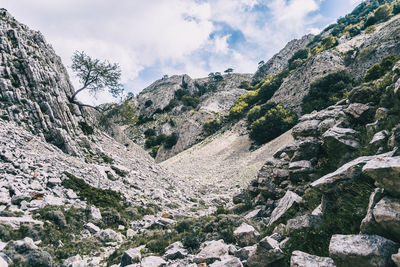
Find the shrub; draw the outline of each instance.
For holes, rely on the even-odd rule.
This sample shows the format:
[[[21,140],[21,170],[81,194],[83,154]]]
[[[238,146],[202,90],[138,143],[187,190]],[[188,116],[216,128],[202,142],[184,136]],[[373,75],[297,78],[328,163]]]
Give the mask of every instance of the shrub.
[[[203,132],[207,135],[211,135],[219,130],[221,126],[219,121],[214,119],[215,120],[210,120],[205,122],[203,126]]]
[[[373,65],[367,72],[364,78],[364,81],[367,82],[375,80],[382,77],[384,75],[391,70],[396,62],[399,58],[399,57],[391,55],[386,57],[378,64]]]
[[[191,95],[190,94],[188,90],[179,89],[175,91],[174,95],[175,99],[180,100],[181,100],[183,96]]]
[[[189,107],[196,108],[200,102],[200,98],[196,96],[191,96],[186,95],[182,96],[182,99],[181,99],[184,105]]]
[[[273,76],[268,76],[260,83],[262,83],[258,90],[260,90],[255,100],[264,102],[268,101],[279,88],[282,84],[284,80],[289,74],[290,73],[288,69],[285,69]],[[259,86],[257,84],[256,88]]]
[[[79,121],[78,123],[82,131],[85,135],[90,135],[94,133],[94,131],[93,127],[92,127],[84,121]]]
[[[77,177],[67,172],[63,172],[68,178],[62,181],[62,186],[71,189],[77,193],[80,199],[88,202],[88,204],[92,204],[98,207],[112,208],[112,207],[118,210],[122,209],[122,205],[119,202],[124,200],[121,194],[115,191],[107,189],[101,189],[93,187],[85,182],[84,180]]]
[[[342,98],[343,98],[345,93],[351,90],[353,81],[352,76],[348,72],[344,70],[339,71],[328,74],[321,78],[311,83],[309,92],[304,98],[301,106],[303,114],[309,113],[315,110],[320,110],[325,108],[335,103]]]
[[[297,117],[295,113],[289,110],[278,104],[279,105],[275,105],[266,111],[266,114],[262,117],[253,122],[250,127],[250,131],[249,136],[255,143],[260,145],[265,143],[277,137],[281,134],[290,129],[297,121]]]
[[[172,148],[177,142],[178,140],[178,134],[174,132],[170,135],[166,137],[163,143],[165,148],[168,149]]]
[[[158,151],[161,146],[162,145],[157,145],[153,147],[152,147],[150,152],[148,153],[154,158],[156,158]]]
[[[386,19],[390,16],[391,11],[391,7],[387,4],[386,4],[379,6],[374,13],[374,17],[376,22]]]
[[[400,13],[400,3],[396,3],[395,5],[394,3],[393,10],[393,14],[395,15]]]
[[[299,62],[304,62],[301,60],[306,59],[307,59],[309,54],[309,49],[305,48],[297,51],[295,53],[288,61],[289,69],[295,69],[299,64]]]
[[[247,115],[247,120],[249,125],[262,116],[261,110],[261,106],[257,105],[256,105],[252,108],[251,108]]]
[[[151,136],[155,136],[156,135],[156,131],[154,129],[150,129],[150,128],[144,131],[144,133],[145,137],[147,138]]]
[[[361,28],[358,26],[355,26],[351,27],[348,31],[351,37],[353,37],[361,33]]]
[[[331,35],[329,35],[322,39],[321,43],[324,50],[331,48],[337,45],[338,43],[338,42],[337,38]]]
[[[249,81],[242,81],[238,88],[245,89],[245,90],[249,90],[251,89],[251,85]]]
[[[365,32],[368,34],[371,34],[376,31],[376,27],[374,25],[370,25],[372,26],[367,27]]]
[[[145,102],[145,106],[146,108],[151,106],[153,103],[153,101],[152,100],[148,100]]]

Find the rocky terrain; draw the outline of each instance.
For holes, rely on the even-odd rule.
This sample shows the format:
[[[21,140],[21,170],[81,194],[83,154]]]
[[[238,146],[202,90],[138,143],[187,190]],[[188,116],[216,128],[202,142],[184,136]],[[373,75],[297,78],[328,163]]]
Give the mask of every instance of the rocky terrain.
[[[187,75],[178,75],[156,81],[137,96],[131,96],[121,103],[104,105],[101,111],[69,102],[74,90],[63,65],[43,36],[17,21],[3,8],[0,12],[0,266],[143,266],[211,266],[215,267],[266,266],[400,266],[400,71],[399,40],[400,2],[382,1],[364,1],[351,13],[315,36],[309,35],[291,42],[252,76],[247,74],[214,74],[202,79],[192,79]]]

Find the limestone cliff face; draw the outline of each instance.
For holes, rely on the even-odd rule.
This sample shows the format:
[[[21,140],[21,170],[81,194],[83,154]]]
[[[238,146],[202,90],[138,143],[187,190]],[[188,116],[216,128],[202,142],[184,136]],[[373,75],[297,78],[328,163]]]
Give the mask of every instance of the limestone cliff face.
[[[68,96],[72,95],[73,89],[69,80],[68,74],[60,59],[49,44],[48,45],[40,32],[34,31],[19,23],[3,8],[0,12],[0,94],[1,98],[0,105],[0,115],[4,119],[16,122],[33,133],[45,136],[47,140],[61,147],[67,152],[73,154],[79,154],[71,137],[81,133],[78,122],[83,121],[82,112],[76,105],[68,104]]]
[[[305,47],[315,36],[311,34],[309,34],[304,36],[300,39],[295,39],[286,44],[286,46],[276,54],[257,70],[252,79],[252,83],[255,84],[261,81],[268,74],[272,75],[276,74],[287,66],[289,59],[293,56],[296,51]]]
[[[317,79],[329,73],[342,69],[346,69],[353,75],[356,80],[361,80],[364,76],[367,70],[373,65],[378,63],[385,57],[389,55],[396,55],[400,53],[400,40],[398,36],[400,33],[400,15],[396,15],[387,21],[376,25],[376,30],[372,33],[367,33],[364,31],[354,37],[348,37],[344,36],[339,39],[339,45],[311,57],[301,66],[292,71],[272,97],[271,100],[275,102],[280,103],[300,114],[302,110],[300,106],[304,97],[308,94],[310,84]],[[323,31],[323,35],[328,33]]]

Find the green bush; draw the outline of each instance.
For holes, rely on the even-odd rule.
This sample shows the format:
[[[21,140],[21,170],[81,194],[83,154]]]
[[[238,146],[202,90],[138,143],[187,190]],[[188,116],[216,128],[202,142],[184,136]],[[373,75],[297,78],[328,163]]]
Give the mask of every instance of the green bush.
[[[94,133],[94,131],[93,127],[92,127],[84,121],[79,121],[78,123],[82,131],[85,135],[90,135]]]
[[[166,137],[163,143],[165,148],[168,149],[172,148],[177,142],[178,140],[178,134],[174,132],[170,135]]]
[[[299,62],[301,62],[302,63],[304,59],[307,59],[309,55],[309,49],[305,48],[297,51],[295,53],[288,61],[289,69],[291,70],[296,68],[299,66]]]
[[[283,133],[291,128],[297,121],[297,117],[295,113],[289,110],[278,104],[274,106],[267,110],[264,116],[258,119],[251,124],[249,136],[256,144],[260,145],[265,143],[277,137]]]
[[[400,57],[391,55],[386,57],[379,63],[372,66],[367,72],[364,78],[364,82],[369,82],[380,78],[383,76],[392,69],[394,65]]]
[[[337,38],[331,35],[329,35],[322,39],[321,43],[324,49],[325,50],[333,47],[337,45],[338,43],[338,42]]]
[[[120,210],[123,208],[120,202],[124,200],[120,193],[112,190],[106,189],[101,189],[93,187],[85,182],[84,180],[77,177],[67,172],[63,172],[68,178],[63,180],[62,185],[63,187],[71,189],[77,193],[80,199],[88,202],[88,204],[92,204],[98,207],[113,208]]]
[[[203,132],[208,136],[213,134],[219,130],[221,126],[219,120],[213,119],[215,120],[210,120],[205,122],[203,126]]]
[[[183,96],[187,96],[191,94],[190,93],[188,90],[179,89],[175,91],[174,95],[175,99],[180,100],[181,100]]]
[[[368,34],[370,34],[376,31],[376,27],[374,25],[370,25],[372,26],[367,27],[365,32]]]
[[[145,102],[145,106],[146,108],[151,106],[153,104],[152,100],[148,100]]]
[[[200,102],[200,98],[196,96],[192,96],[184,95],[181,100],[184,105],[189,107],[196,108]]]
[[[400,3],[396,3],[395,5],[394,3],[393,10],[393,14],[395,15],[400,13]]]
[[[257,98],[254,100],[259,101],[260,101],[264,103],[268,101],[279,88],[282,84],[285,79],[289,74],[290,73],[288,69],[285,69],[273,76],[267,76],[264,80],[259,83],[261,84],[256,85],[255,88],[259,88],[259,92]]]
[[[156,131],[154,129],[150,129],[150,128],[144,131],[144,133],[145,137],[147,138],[151,136],[155,136],[156,135]]]
[[[327,107],[336,103],[336,102],[344,97],[345,93],[351,90],[353,81],[352,76],[348,72],[344,70],[340,70],[326,75],[319,79],[311,83],[309,92],[304,98],[301,106],[303,114],[311,113],[314,110],[321,110]]]
[[[374,17],[377,22],[388,18],[390,16],[391,12],[391,8],[388,4],[384,4],[384,5],[379,6],[374,13]]]

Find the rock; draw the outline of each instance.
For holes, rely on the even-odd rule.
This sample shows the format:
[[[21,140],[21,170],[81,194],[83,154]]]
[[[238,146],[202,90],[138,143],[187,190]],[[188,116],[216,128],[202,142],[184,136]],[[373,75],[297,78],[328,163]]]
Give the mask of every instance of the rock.
[[[302,122],[301,122],[294,126],[292,132],[292,134],[295,139],[299,139],[301,137],[313,137],[318,135],[318,126],[320,122],[319,120],[307,120]]]
[[[90,233],[94,234],[100,231],[101,229],[97,226],[92,223],[88,223],[84,225],[84,228],[88,230]]]
[[[243,267],[243,265],[239,259],[235,257],[231,256],[225,256],[221,261],[217,261],[209,265],[209,267]]]
[[[384,237],[388,238],[395,241],[400,242],[400,200],[389,197],[383,197],[375,206],[372,211],[374,219],[379,226],[382,230],[382,232],[380,231]]]
[[[269,237],[266,237],[260,241],[255,252],[248,258],[246,265],[250,267],[261,267],[268,266],[268,265],[281,259],[285,256],[284,255],[282,251],[279,247],[279,243],[275,240]]]
[[[329,249],[330,256],[338,267],[347,266],[361,266],[365,267],[386,266],[392,266],[393,264],[390,256],[398,251],[399,244],[377,235],[333,235],[330,242]]]
[[[321,222],[321,217],[309,214],[308,214],[305,215],[296,217],[292,219],[288,220],[287,224],[286,225],[286,233],[289,235],[294,232],[300,231],[311,228],[315,229],[319,226]]]
[[[127,229],[126,234],[126,236],[129,240],[131,238],[136,234],[134,230],[132,229]]]
[[[290,172],[289,173],[290,180],[293,182],[297,182],[303,180],[308,180],[308,176],[314,169],[310,161],[306,160],[302,160],[302,161],[291,162],[288,167]]]
[[[373,210],[376,204],[383,196],[383,190],[379,188],[376,188],[371,194],[369,199],[369,203],[367,211],[367,215],[365,217],[362,221],[360,227],[360,232],[364,234],[376,234],[380,235],[381,233],[378,231],[379,227],[377,224],[373,215]]]
[[[377,109],[375,113],[375,120],[380,120],[386,118],[389,110],[387,108],[381,107]]]
[[[348,151],[352,151],[359,148],[360,145],[357,139],[358,132],[352,129],[342,128],[335,126],[325,132],[322,137],[323,139],[323,145],[329,153],[342,154]]]
[[[63,265],[65,267],[86,267],[88,265],[87,261],[82,259],[82,258],[78,253],[77,255],[67,258],[69,259],[64,260]]]
[[[165,259],[172,260],[184,258],[188,255],[188,252],[184,247],[182,243],[183,242],[178,241],[168,246],[165,250],[164,256],[163,256]]]
[[[259,216],[259,215],[261,211],[261,209],[256,209],[252,211],[247,214],[246,213],[245,219],[251,219]]]
[[[400,248],[398,252],[396,253],[398,254],[393,254],[391,257],[391,258],[397,267],[400,267]]]
[[[386,130],[382,130],[374,135],[372,139],[369,143],[369,145],[371,145],[377,147],[381,146],[385,144],[389,135],[389,132]]]
[[[370,115],[371,107],[365,104],[357,103],[351,103],[344,111],[344,112],[350,115],[353,119],[361,121],[367,120],[367,117]]]
[[[311,183],[311,186],[317,188],[323,192],[327,192],[326,193],[334,191],[338,189],[338,186],[350,182],[361,174],[363,166],[369,161],[373,159],[372,155],[365,157],[360,157],[356,159],[345,164],[338,169],[334,172],[330,173]]]
[[[124,252],[124,253],[121,260],[121,267],[127,266],[131,264],[137,263],[141,261],[141,253],[140,251],[146,247],[144,246],[139,246],[141,247],[132,248]]]
[[[284,196],[284,197],[280,199],[277,206],[273,211],[270,218],[268,225],[272,224],[284,215],[295,203],[299,203],[301,201],[301,197],[299,196],[295,193],[288,190]]]
[[[194,262],[199,264],[204,262],[208,264],[221,259],[221,257],[228,254],[228,247],[224,242],[223,240],[220,240],[216,241],[211,241],[203,243],[201,251],[195,256],[194,261]]]
[[[28,195],[24,194],[19,194],[21,195],[16,195],[12,196],[11,201],[12,204],[17,205],[21,205],[19,204],[23,201],[30,201],[31,199],[32,198]]]
[[[60,178],[50,178],[48,181],[47,185],[50,187],[52,187],[56,186],[61,185],[62,182]]]
[[[245,223],[242,223],[233,233],[237,241],[238,245],[242,247],[249,246],[250,246],[258,242],[260,235],[258,231],[256,231],[254,227],[249,225]]]
[[[167,262],[160,257],[154,256],[149,256],[144,258],[143,258],[140,264],[141,267],[161,267],[165,266]]]
[[[243,260],[247,260],[256,250],[257,249],[257,245],[252,245],[254,246],[250,246],[244,247],[238,250],[234,253],[234,256],[238,258],[243,261]]]
[[[102,218],[101,212],[100,212],[99,208],[95,207],[96,206],[91,206],[90,209],[90,215],[92,219],[98,221],[96,220],[101,220]]]
[[[364,166],[362,170],[363,174],[369,176],[379,183],[379,187],[384,188],[387,192],[396,197],[400,197],[400,156],[396,157],[379,157],[375,159],[370,161]]]
[[[102,230],[96,233],[95,237],[99,239],[100,241],[105,242],[121,242],[123,239],[121,234],[114,231],[115,230],[109,229],[104,229],[106,230]]]
[[[290,267],[335,267],[334,261],[331,258],[327,257],[321,257],[313,255],[311,255],[301,251],[293,251],[292,254],[290,261]]]

